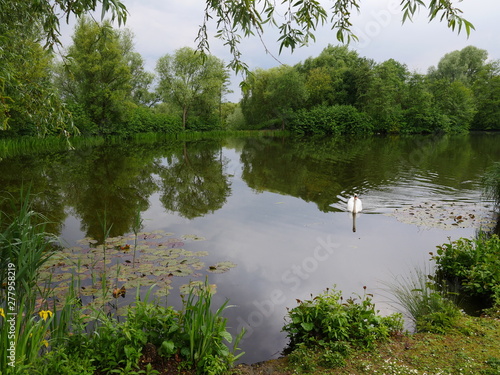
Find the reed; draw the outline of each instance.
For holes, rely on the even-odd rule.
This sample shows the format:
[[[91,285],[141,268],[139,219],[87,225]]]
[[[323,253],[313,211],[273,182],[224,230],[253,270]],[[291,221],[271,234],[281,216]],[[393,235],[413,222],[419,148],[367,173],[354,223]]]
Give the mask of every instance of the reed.
[[[227,319],[222,316],[223,311],[230,307],[227,300],[214,312],[212,310],[212,290],[206,279],[205,284],[196,288],[191,288],[186,300],[184,302],[184,309],[181,316],[181,325],[189,343],[188,350],[186,350],[187,357],[194,365],[200,373],[207,373],[211,367],[218,366],[212,362],[217,359],[225,361],[224,365],[228,368],[239,358],[245,353],[234,354],[240,341],[244,334],[244,329],[236,336],[232,353],[223,343],[223,338],[230,344],[232,341],[232,336],[226,329]]]
[[[1,334],[0,349],[0,369],[7,369],[13,374],[38,357],[40,350],[49,345],[50,328],[54,314],[52,310],[42,310],[39,300],[41,296],[48,296],[47,291],[39,288],[37,284],[40,267],[52,256],[54,237],[45,232],[46,218],[32,210],[31,197],[28,189],[21,191],[21,197],[18,201],[11,197],[6,198],[13,207],[11,211],[16,213],[10,215],[0,211],[0,284],[9,288],[0,288],[0,306],[1,310],[0,327]],[[9,358],[8,353],[12,353],[12,347],[15,347],[15,354]]]

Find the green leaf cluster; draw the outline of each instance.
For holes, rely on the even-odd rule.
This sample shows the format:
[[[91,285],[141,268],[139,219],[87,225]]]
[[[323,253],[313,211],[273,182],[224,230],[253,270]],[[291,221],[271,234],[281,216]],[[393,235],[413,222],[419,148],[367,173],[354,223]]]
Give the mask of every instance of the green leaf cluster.
[[[349,134],[372,134],[374,128],[371,118],[364,113],[358,111],[355,107],[348,105],[336,105],[334,106],[318,106],[311,109],[302,109],[293,113],[289,125],[289,129],[296,133],[309,134],[328,134],[332,135]]]
[[[377,341],[387,339],[391,333],[400,332],[403,328],[401,314],[395,314],[385,317],[379,316],[369,295],[351,297],[344,300],[341,292],[334,289],[327,289],[326,291],[310,300],[300,301],[298,306],[288,311],[288,322],[283,328],[287,333],[290,340],[289,348],[293,350],[301,344],[312,346],[318,345],[330,347],[331,343],[346,343],[350,346],[365,349],[371,349]]]
[[[222,316],[223,311],[229,307],[226,302],[212,313],[211,287],[206,283],[199,287],[190,289],[182,311],[177,311],[170,307],[163,307],[155,303],[137,301],[135,305],[128,308],[126,320],[122,322],[105,314],[100,310],[95,310],[90,318],[92,325],[88,325],[87,331],[75,332],[54,345],[50,354],[39,357],[33,364],[40,374],[53,374],[56,369],[63,368],[70,373],[76,373],[85,364],[91,366],[84,373],[93,373],[97,371],[104,374],[121,374],[158,373],[150,367],[145,370],[139,370],[139,360],[156,361],[160,358],[174,358],[186,368],[192,369],[201,374],[221,374],[227,371],[243,353],[235,354],[239,350],[237,346],[243,335],[244,330],[235,338],[232,349],[226,345],[233,343],[233,338],[226,328],[227,319]]]
[[[477,238],[473,239],[462,238],[437,247],[437,255],[432,257],[436,261],[437,267],[437,275],[452,282],[457,281],[465,294],[483,299],[489,305],[496,305],[500,304],[500,239],[496,234],[489,237],[484,234],[480,234]]]
[[[242,38],[257,34],[260,38],[266,30],[265,26],[269,24],[277,27],[279,31],[277,39],[280,53],[285,49],[293,50],[315,39],[315,32],[319,26],[329,23],[336,36],[340,42],[346,43],[358,39],[352,29],[351,17],[353,12],[360,9],[360,0],[337,0],[328,8],[324,7],[318,0],[283,1],[279,5],[270,0],[257,0],[255,1],[207,1],[204,20],[200,28],[197,40],[199,49],[206,52],[209,48],[208,24],[212,19],[217,25],[216,37],[221,38],[232,54],[230,65],[236,72],[249,70],[242,59],[239,47]],[[464,29],[468,36],[475,27],[461,15],[461,10],[455,7],[452,1],[432,0],[403,0],[401,4],[403,13],[402,21],[410,20],[421,8],[429,11],[428,17],[430,21],[436,19],[447,22],[448,27],[459,32]]]

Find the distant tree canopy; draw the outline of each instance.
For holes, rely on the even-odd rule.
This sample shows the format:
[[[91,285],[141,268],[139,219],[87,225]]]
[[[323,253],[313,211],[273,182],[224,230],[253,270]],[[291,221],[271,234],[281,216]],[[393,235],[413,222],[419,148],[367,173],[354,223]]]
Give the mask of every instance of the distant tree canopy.
[[[345,46],[333,46],[329,45],[316,58],[309,58],[292,68],[282,69],[257,70],[246,79],[247,90],[241,102],[247,128],[276,127],[286,121],[286,128],[302,133],[364,133],[373,131],[383,133],[458,132],[474,129],[500,129],[499,103],[500,63],[496,61],[487,62],[488,52],[472,46],[446,54],[439,62],[437,68],[431,66],[427,76],[410,72],[406,66],[392,59],[379,63],[360,57]],[[295,81],[303,86],[302,101],[298,101],[295,86],[278,101],[270,96],[279,86],[274,82],[285,79],[285,74],[291,78],[294,70],[296,75]],[[287,108],[286,118],[276,112],[278,108]]]
[[[255,34],[262,36],[268,23],[278,27],[280,48],[294,49],[313,39],[318,26],[329,23],[339,41],[346,42],[356,38],[352,31],[351,12],[358,9],[362,0],[334,0],[328,9],[315,0],[275,2],[270,0],[242,1],[206,1],[205,18],[200,27],[197,40],[199,55],[186,48],[164,56],[157,64],[157,76],[145,71],[143,58],[133,50],[132,32],[114,30],[109,21],[98,23],[83,16],[100,8],[102,20],[107,16],[121,24],[127,20],[127,9],[121,0],[86,0],[22,1],[0,0],[0,122],[1,136],[64,134],[128,134],[151,131],[174,132],[184,129],[205,130],[223,127],[228,106],[223,105],[223,98],[227,91],[228,73],[223,61],[209,55],[208,24],[212,18],[217,25],[215,36],[224,40],[233,55],[227,67],[248,71],[238,48],[242,38]],[[296,128],[303,132],[315,131],[296,121],[319,116],[329,123],[322,131],[345,132],[362,131],[395,132],[446,131],[476,129],[498,129],[499,63],[487,61],[487,52],[473,47],[447,54],[425,77],[409,72],[406,66],[393,60],[377,64],[344,47],[329,46],[317,57],[308,59],[294,67],[285,66],[255,72],[246,79],[247,90],[240,106],[234,108],[239,127],[244,127],[242,114],[248,128],[265,127]],[[401,5],[402,20],[410,20],[420,9],[428,9],[428,19],[445,21],[451,29],[468,33],[474,28],[454,5],[460,0],[402,0]],[[62,63],[55,62],[52,46],[59,43],[60,22],[67,22],[73,15],[79,19],[73,40]],[[334,126],[341,122],[348,123],[339,130]]]

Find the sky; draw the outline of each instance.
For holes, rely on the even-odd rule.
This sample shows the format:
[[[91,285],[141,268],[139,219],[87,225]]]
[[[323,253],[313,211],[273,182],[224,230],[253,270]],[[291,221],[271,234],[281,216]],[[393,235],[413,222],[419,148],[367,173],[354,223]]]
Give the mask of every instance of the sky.
[[[500,0],[454,0],[455,6],[461,9],[465,18],[472,22],[476,30],[467,38],[465,31],[458,33],[448,28],[445,22],[433,21],[429,23],[426,10],[422,9],[412,22],[401,24],[402,16],[400,5],[401,0],[358,0],[361,4],[360,12],[352,16],[353,30],[360,40],[349,44],[350,48],[357,51],[360,56],[373,59],[378,63],[392,58],[408,66],[409,70],[424,74],[430,66],[435,66],[446,53],[472,45],[488,51],[490,60],[500,59]],[[173,54],[177,49],[187,46],[193,48],[197,47],[196,39],[199,27],[203,23],[205,4],[205,0],[122,0],[129,12],[126,25],[135,35],[135,48],[144,58],[147,70],[153,71],[157,60],[166,54]],[[328,44],[339,45],[334,32],[328,25],[317,30],[315,43],[297,49],[292,53],[285,51],[279,54],[278,34],[275,27],[266,29],[262,41],[257,37],[243,39],[241,46],[242,58],[252,69],[260,68],[267,69],[282,64],[294,65],[310,57],[316,57]],[[210,39],[211,53],[227,62],[232,58],[228,50],[213,32]],[[230,88],[234,92],[226,96],[227,101],[237,101],[242,97],[238,86],[243,77],[232,74]],[[71,25],[62,27],[63,42],[70,43],[73,30]],[[333,0],[320,0],[327,9]],[[210,25],[215,31],[215,21]],[[267,48],[272,54],[266,53]]]

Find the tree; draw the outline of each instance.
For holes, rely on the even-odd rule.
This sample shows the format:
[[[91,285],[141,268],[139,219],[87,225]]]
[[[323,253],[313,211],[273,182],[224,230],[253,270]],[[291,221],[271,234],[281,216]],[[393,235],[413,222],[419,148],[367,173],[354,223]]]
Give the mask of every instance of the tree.
[[[217,112],[223,97],[227,91],[228,72],[222,60],[210,55],[204,56],[190,48],[185,47],[176,51],[174,55],[167,54],[158,60],[156,68],[159,81],[157,91],[159,96],[164,102],[173,104],[179,107],[181,112],[183,127],[187,127],[190,113],[199,113],[205,121],[212,115]]]
[[[495,61],[486,65],[482,71],[478,75],[473,86],[474,95],[477,107],[477,111],[473,121],[473,128],[483,130],[500,130],[500,61]]]
[[[297,47],[307,44],[309,40],[314,40],[314,33],[318,26],[330,22],[332,30],[336,31],[336,36],[339,41],[344,42],[357,39],[351,28],[351,15],[354,10],[359,10],[361,0],[334,0],[332,5],[328,11],[317,0],[308,0],[300,1],[284,0],[281,7],[271,0],[241,1],[232,0],[228,1],[206,1],[205,18],[198,35],[199,51],[209,51],[208,32],[208,22],[213,19],[217,26],[216,36],[224,40],[233,56],[230,66],[237,71],[242,70],[247,70],[247,65],[241,60],[241,53],[238,48],[242,36],[247,37],[254,34],[263,35],[265,24],[270,24],[278,27],[279,33],[280,53],[284,47],[293,50]],[[474,26],[461,16],[462,11],[453,5],[459,0],[401,0],[403,22],[410,19],[423,8],[427,9],[429,20],[439,19],[447,22],[448,27],[459,32],[463,29],[469,35]]]
[[[133,33],[129,29],[125,29],[118,32],[119,40],[124,56],[126,62],[130,70],[131,76],[130,84],[131,88],[130,93],[130,97],[131,101],[138,105],[150,106],[154,104],[157,99],[155,94],[151,90],[154,79],[154,74],[145,70],[144,64],[144,60],[140,54],[134,51]]]
[[[410,75],[406,85],[407,93],[403,103],[405,128],[401,130],[408,133],[431,133],[439,131],[448,131],[449,123],[448,117],[441,113],[438,109],[433,96],[428,86],[428,81],[425,76],[415,73]]]
[[[99,23],[84,17],[79,20],[73,36],[73,43],[69,48],[65,63],[65,74],[62,80],[68,81],[62,87],[63,95],[68,101],[80,106],[96,128],[93,132],[101,134],[109,134],[114,132],[114,127],[121,122],[125,113],[125,101],[131,97],[131,84],[132,76],[129,67],[125,58],[126,54],[121,44],[119,35],[111,26],[109,22]]]
[[[62,104],[50,81],[48,65],[52,56],[42,49],[40,43],[44,41],[45,47],[50,47],[59,42],[60,19],[68,20],[71,15],[80,16],[101,6],[103,16],[110,13],[119,23],[125,22],[127,12],[120,0],[70,0],[40,1],[28,0],[22,1],[0,0],[0,128],[5,130],[10,127],[12,134],[42,135],[67,129],[71,131],[71,121],[68,117],[68,112]],[[24,127],[21,131],[18,126]]]
[[[299,108],[304,105],[307,98],[307,91],[304,78],[295,68],[284,65],[267,70],[257,70],[248,77],[246,84],[249,89],[244,94],[242,101],[242,107],[243,113],[248,124],[253,125],[268,125],[277,119],[284,130],[286,119],[290,112]]]
[[[307,75],[307,86],[309,94],[309,106],[322,105],[354,105],[356,101],[356,91],[359,89],[356,81],[356,75],[362,72],[359,65],[361,60],[356,51],[350,51],[347,46],[335,46],[329,45],[315,58],[309,58],[296,67],[299,71]]]
[[[432,82],[431,88],[437,108],[438,108],[441,114],[447,116],[450,122],[448,130],[455,132],[468,131],[474,116],[476,112],[476,105],[474,99],[472,90],[459,80],[450,83],[445,79]]]
[[[385,132],[399,132],[403,123],[403,110],[402,106],[406,95],[405,84],[409,74],[406,66],[392,59],[388,60],[373,67],[373,72],[368,89],[365,95],[366,105],[364,109],[375,121],[378,130]]]
[[[446,54],[440,60],[436,69],[434,66],[429,69],[429,76],[433,79],[439,80],[444,79],[450,82],[459,81],[469,86],[473,84],[479,72],[484,68],[485,62],[488,56],[488,52],[473,46],[469,46],[459,50]]]
[[[41,136],[51,133],[56,133],[62,130],[71,128],[71,120],[60,99],[51,81],[50,73],[52,62],[52,54],[42,48],[38,42],[37,33],[37,28],[27,25],[25,29],[16,33],[9,31],[0,37],[1,44],[0,52],[0,129],[4,131],[3,135],[14,136],[20,135]]]

